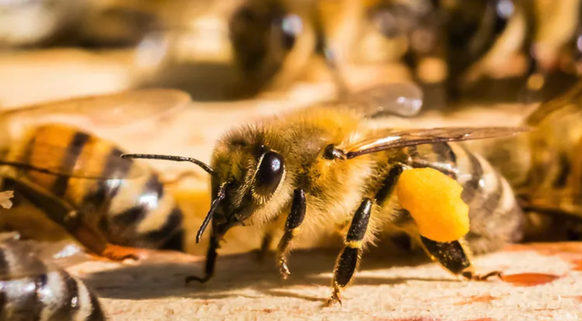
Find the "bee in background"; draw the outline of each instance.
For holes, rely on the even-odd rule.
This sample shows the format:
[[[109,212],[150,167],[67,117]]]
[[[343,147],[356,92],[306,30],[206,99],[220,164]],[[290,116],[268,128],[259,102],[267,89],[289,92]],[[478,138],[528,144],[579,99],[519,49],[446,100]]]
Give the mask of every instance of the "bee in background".
[[[528,233],[528,238],[543,239],[551,235],[560,240],[573,239],[580,240],[580,232],[582,225],[582,188],[581,184],[582,168],[582,131],[580,125],[582,121],[582,82],[578,82],[563,94],[540,105],[524,120],[524,124],[531,128],[531,131],[515,137],[476,142],[466,142],[467,147],[480,153],[506,177],[516,192],[517,197],[524,210],[531,213],[532,225],[533,229]]]
[[[298,78],[301,73],[305,71],[313,57],[321,57],[326,65],[341,96],[347,93],[345,81],[340,71],[339,62],[342,58],[339,53],[345,53],[350,43],[350,36],[361,11],[360,1],[346,1],[312,0],[296,1],[274,0],[245,0],[235,11],[229,19],[229,30],[235,63],[247,86],[244,91],[256,94],[262,91],[288,86],[290,82]]]
[[[528,24],[527,5],[518,0],[446,1],[417,0],[413,1],[385,0],[368,1],[367,18],[364,22],[361,51],[362,60],[381,59],[402,60],[411,70],[413,80],[421,85],[426,94],[429,105],[424,108],[441,108],[449,102],[456,102],[464,96],[474,87],[480,92],[484,90],[476,82],[491,73],[499,73],[500,70],[491,70],[507,61],[525,45],[525,28]],[[373,47],[365,46],[369,42]]]
[[[52,42],[63,35],[65,31],[81,22],[82,13],[87,9],[88,1],[75,1],[63,0],[53,1],[46,0],[42,1],[4,1],[0,2],[0,48],[16,48],[29,47],[39,45],[44,45]]]
[[[95,47],[120,47],[134,46],[138,44],[151,33],[163,32],[186,23],[188,12],[199,12],[204,6],[202,2],[177,0],[161,1],[142,0],[134,1],[109,1],[105,2],[90,0],[81,1],[67,0],[42,0],[40,1],[3,1],[0,5],[0,48],[22,48],[69,45]]]
[[[75,249],[68,247],[62,248],[63,244],[45,243],[19,240],[12,235],[6,235],[2,234],[0,244],[0,278],[2,285],[0,292],[3,299],[0,303],[0,320],[75,320],[98,321],[106,319],[96,294],[83,281],[70,275],[64,268],[84,260]]]
[[[48,218],[60,225],[78,241],[93,253],[115,260],[127,258],[140,258],[148,253],[146,249],[164,249],[181,250],[183,246],[182,212],[156,172],[131,160],[121,159],[122,150],[112,142],[65,123],[51,122],[51,117],[65,116],[79,121],[78,116],[94,122],[103,122],[108,126],[118,126],[137,123],[173,113],[190,102],[189,95],[179,91],[162,89],[134,91],[117,94],[79,98],[10,110],[0,114],[0,119],[7,130],[0,155],[0,174],[4,188],[16,190],[16,194],[43,211]]]
[[[385,112],[411,116],[419,112],[420,105],[402,102],[419,101],[403,95],[403,84],[383,85],[350,94],[350,103],[323,103],[231,130],[216,144],[210,166],[190,157],[141,154],[126,154],[122,158],[143,158],[193,162],[211,174],[212,201],[210,209],[197,234],[198,241],[208,225],[212,226],[204,276],[189,276],[186,281],[206,282],[213,276],[220,241],[230,228],[239,225],[254,225],[285,230],[277,249],[277,264],[283,279],[289,275],[288,257],[294,238],[320,227],[332,230],[340,229],[345,237],[345,245],[338,258],[333,275],[333,292],[328,303],[341,302],[340,293],[352,280],[364,248],[374,242],[380,230],[404,230],[410,234],[412,240],[424,248],[430,256],[451,272],[471,280],[483,280],[501,273],[497,271],[484,274],[476,273],[471,260],[472,250],[478,253],[496,250],[505,243],[520,240],[524,217],[516,203],[511,187],[485,160],[453,142],[510,135],[522,132],[522,128],[497,127],[489,128],[451,128],[417,129],[371,128],[366,118],[377,115],[379,106],[386,106]],[[468,205],[468,216],[471,222],[467,236],[448,241],[436,241],[420,234],[412,214],[402,208],[394,191],[402,174],[417,168],[431,168],[462,186],[462,201]]]

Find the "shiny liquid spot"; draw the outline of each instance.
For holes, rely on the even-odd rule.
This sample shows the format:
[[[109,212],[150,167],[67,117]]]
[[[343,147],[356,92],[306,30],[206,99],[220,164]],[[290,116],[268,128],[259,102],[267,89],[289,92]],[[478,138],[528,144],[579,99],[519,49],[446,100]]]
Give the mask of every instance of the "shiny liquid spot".
[[[516,286],[534,286],[546,284],[554,281],[560,277],[556,275],[551,274],[535,273],[522,273],[520,274],[503,275],[502,280]]]

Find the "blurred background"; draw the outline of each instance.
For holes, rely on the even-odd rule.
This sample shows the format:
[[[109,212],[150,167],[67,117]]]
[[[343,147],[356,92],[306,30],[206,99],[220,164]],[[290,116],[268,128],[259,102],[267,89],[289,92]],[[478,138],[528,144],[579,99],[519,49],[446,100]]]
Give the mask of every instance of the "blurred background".
[[[214,140],[227,128],[266,114],[303,107],[314,101],[333,98],[339,94],[377,83],[412,81],[422,88],[424,95],[423,113],[431,112],[442,120],[450,112],[462,112],[476,106],[495,115],[511,110],[513,116],[504,118],[505,123],[517,122],[530,105],[556,97],[575,83],[582,69],[582,2],[576,0],[232,0],[0,0],[0,109],[8,109],[81,96],[109,94],[137,88],[172,88],[186,91],[193,102],[178,115],[135,128],[105,128],[106,119],[89,124],[86,129],[114,141],[129,151],[195,156],[203,161],[209,161]],[[183,164],[152,162],[152,166],[171,178],[183,171],[193,171],[198,175],[171,188],[187,214],[187,225],[195,232],[209,205],[206,177],[202,171]],[[231,237],[237,249],[243,251],[257,247],[262,236],[248,229]],[[196,245],[191,234],[189,252],[204,253],[206,244]],[[49,229],[51,235],[59,234]]]

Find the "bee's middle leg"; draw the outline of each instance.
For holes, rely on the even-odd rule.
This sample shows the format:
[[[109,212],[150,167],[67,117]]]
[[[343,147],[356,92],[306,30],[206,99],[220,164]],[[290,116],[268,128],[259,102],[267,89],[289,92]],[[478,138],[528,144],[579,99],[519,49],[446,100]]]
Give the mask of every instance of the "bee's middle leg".
[[[499,271],[494,271],[481,275],[475,273],[471,260],[472,253],[468,245],[464,239],[450,242],[437,242],[421,236],[421,240],[426,251],[433,260],[437,261],[445,268],[456,275],[460,275],[470,280],[482,281],[494,276],[502,278],[502,273]]]
[[[346,236],[344,248],[339,256],[335,266],[332,286],[333,290],[332,294],[325,306],[329,306],[336,302],[342,303],[340,298],[341,289],[346,287],[353,278],[355,272],[360,263],[363,241],[367,230],[368,224],[372,209],[373,201],[369,198],[365,198],[360,205],[355,214],[352,220],[350,227]]]

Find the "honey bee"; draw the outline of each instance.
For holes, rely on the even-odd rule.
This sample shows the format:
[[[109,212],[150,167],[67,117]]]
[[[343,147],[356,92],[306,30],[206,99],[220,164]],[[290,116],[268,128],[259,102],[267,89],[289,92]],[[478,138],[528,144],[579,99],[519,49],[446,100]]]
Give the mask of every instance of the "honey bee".
[[[518,88],[524,83],[523,74],[530,75],[534,73],[535,67],[528,67],[526,63],[522,63],[524,52],[528,57],[533,39],[532,33],[535,27],[532,1],[508,0],[482,1],[430,1],[426,0],[404,1],[385,0],[376,2],[367,9],[368,23],[374,27],[368,29],[381,35],[376,42],[380,44],[377,48],[390,49],[410,67],[413,74],[413,79],[423,85],[424,90],[435,95],[429,95],[434,102],[436,97],[440,108],[441,101],[457,101],[464,96],[477,96],[481,99],[494,100],[506,99],[509,93],[511,102],[517,100],[516,91],[508,91],[504,82],[498,89],[492,86],[485,91],[479,82],[501,79],[511,80],[511,84],[518,82]],[[374,52],[364,46],[365,52]]]
[[[313,57],[323,59],[341,95],[348,93],[345,80],[340,71],[340,52],[344,52],[350,42],[350,37],[361,12],[361,1],[341,1],[313,0],[299,1],[271,0],[246,0],[237,8],[229,19],[229,35],[235,63],[247,87],[244,90],[255,94],[267,89],[284,87],[297,78],[301,72],[305,71]]]
[[[67,266],[79,261],[73,249],[59,247],[63,244],[45,243],[19,240],[10,235],[3,235],[0,244],[0,278],[2,285],[0,292],[3,298],[1,304],[0,320],[88,320],[97,321],[106,319],[96,295],[92,289],[79,279],[72,276],[63,269]],[[59,253],[54,251],[60,249]]]
[[[132,46],[136,45],[151,33],[166,31],[185,22],[185,13],[194,12],[193,15],[203,9],[202,3],[194,1],[185,2],[181,0],[159,1],[109,1],[105,2],[89,0],[83,1],[58,0],[54,1],[45,0],[37,1],[11,1],[0,2],[0,47],[15,48],[40,47],[51,45],[99,46],[103,47]]]
[[[383,101],[389,108],[385,112],[413,115],[412,106],[418,113],[419,105],[404,103],[413,99],[402,93],[403,84],[394,85],[386,84],[349,94],[351,103],[323,103],[231,130],[217,142],[213,153],[211,164],[207,165],[191,157],[143,154],[125,154],[122,158],[143,158],[193,162],[210,174],[212,201],[209,211],[197,234],[198,241],[208,225],[212,226],[204,277],[190,276],[187,281],[207,282],[213,275],[220,241],[230,228],[241,225],[275,226],[285,231],[277,247],[276,261],[283,279],[289,275],[288,256],[296,236],[322,226],[329,229],[339,229],[345,238],[344,248],[339,255],[333,275],[333,291],[328,303],[341,302],[340,293],[352,280],[364,248],[373,243],[382,228],[408,230],[413,240],[425,249],[430,256],[451,272],[471,280],[484,280],[501,272],[477,274],[471,262],[471,253],[495,250],[505,243],[519,240],[524,219],[509,184],[487,161],[455,142],[517,134],[527,129],[506,127],[409,129],[371,128],[368,117],[377,115]],[[403,172],[419,168],[433,168],[463,186],[462,199],[469,207],[470,231],[465,237],[445,242],[435,241],[419,234],[412,216],[398,204],[398,196],[393,192]]]
[[[579,125],[582,120],[582,83],[580,81],[563,94],[538,106],[533,112],[526,117],[523,124],[533,129],[525,134],[509,138],[500,138],[489,141],[470,142],[464,143],[470,148],[477,151],[491,162],[507,179],[514,189],[517,197],[524,210],[532,213],[531,217],[537,221],[537,228],[531,231],[531,238],[538,238],[547,233],[548,229],[557,228],[556,238],[563,240],[569,238],[579,239],[578,230],[581,225],[582,211],[581,203],[582,189],[579,178],[582,173],[581,162],[582,132]]]
[[[115,260],[130,258],[136,259],[148,254],[146,249],[166,249],[179,250],[183,247],[182,212],[157,172],[131,160],[121,159],[122,149],[112,142],[74,126],[56,122],[52,117],[67,116],[79,122],[84,119],[94,123],[104,122],[108,126],[120,126],[124,123],[150,120],[174,112],[189,102],[189,96],[183,92],[172,90],[139,90],[130,92],[93,97],[84,97],[21,108],[3,112],[0,117],[9,133],[5,134],[3,147],[0,154],[0,174],[4,188],[14,189],[19,196],[44,212],[48,218],[60,225],[78,241],[93,253]]]

